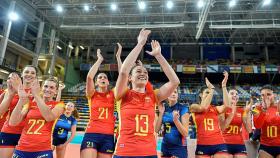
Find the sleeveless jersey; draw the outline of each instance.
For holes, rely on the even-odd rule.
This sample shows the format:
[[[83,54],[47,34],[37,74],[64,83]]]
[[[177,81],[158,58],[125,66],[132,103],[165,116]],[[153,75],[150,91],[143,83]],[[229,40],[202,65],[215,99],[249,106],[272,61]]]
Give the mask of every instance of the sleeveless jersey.
[[[242,135],[242,130],[246,130],[244,129],[242,129],[243,122],[242,118],[244,110],[242,108],[238,108],[237,107],[236,112],[229,126],[225,130],[223,133],[223,138],[224,136],[225,143],[230,144],[244,144],[244,141]],[[227,109],[227,111],[225,113],[225,118],[226,118],[231,114],[232,110],[233,109]]]
[[[24,126],[18,145],[16,147],[17,150],[29,152],[37,152],[41,151],[52,150],[52,133],[54,126],[55,121],[53,121],[47,122],[43,117],[40,112],[40,111],[35,102],[30,102],[29,105],[29,110],[25,119],[25,123]],[[52,102],[47,102],[46,105],[51,109],[52,109],[57,106],[65,107],[64,103],[62,102],[50,101]]]
[[[270,106],[267,110],[266,112],[262,112],[261,107],[262,106],[257,106],[256,108],[258,112],[259,110],[259,116],[257,117],[254,116],[254,123],[255,127],[261,129],[261,134],[260,143],[267,146],[280,146],[280,116],[276,105],[274,106]]]
[[[197,133],[197,144],[200,145],[210,145],[223,144],[225,143],[223,138],[221,130],[219,125],[218,114],[216,107],[212,106],[210,106],[206,111],[199,113],[193,113],[193,119],[196,127]]]
[[[88,100],[90,112],[90,118],[89,123],[86,130],[86,133],[93,133],[108,134],[113,135],[114,133],[114,125],[115,121],[114,116],[114,95],[113,90],[111,90],[106,93],[102,93],[95,91],[92,97]]]
[[[180,115],[179,119],[181,122],[181,116],[189,112],[188,107],[179,103],[176,103],[176,104],[170,107],[169,105],[165,105],[165,111],[162,119],[162,123],[164,127],[163,138],[163,143],[180,146],[186,146],[186,137],[182,136],[180,132],[178,130],[173,120],[173,111],[179,111],[179,115]]]
[[[146,156],[157,155],[156,148],[156,141],[154,131],[155,110],[156,100],[156,96],[153,90],[145,93],[141,93],[131,90],[127,90],[126,94],[121,98],[121,102],[119,114],[119,134],[116,146],[115,155],[120,156]]]

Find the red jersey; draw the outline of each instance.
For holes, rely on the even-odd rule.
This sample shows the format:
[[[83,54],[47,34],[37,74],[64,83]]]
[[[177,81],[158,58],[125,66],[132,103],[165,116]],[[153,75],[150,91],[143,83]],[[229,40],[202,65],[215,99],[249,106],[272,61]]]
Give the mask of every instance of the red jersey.
[[[16,106],[19,99],[19,97],[16,93],[12,100],[9,107],[8,111],[8,115],[6,120],[2,128],[1,132],[15,134],[21,134],[22,132],[23,126],[24,128],[24,123],[23,121],[19,124],[16,126],[10,126],[9,123],[9,118],[12,112]],[[30,96],[29,99],[31,102],[33,99],[33,97]],[[27,89],[26,91],[28,91]]]
[[[120,156],[146,156],[157,155],[156,148],[156,141],[154,133],[155,108],[156,102],[156,96],[153,90],[145,93],[141,93],[131,90],[127,90],[126,94],[121,98],[120,110],[119,113],[119,135],[116,146],[115,155]]]
[[[26,116],[25,121],[24,127],[19,141],[17,146],[16,147],[17,150],[29,152],[37,152],[41,151],[52,150],[52,133],[55,121],[47,122],[43,117],[40,112],[40,111],[35,102],[31,102],[29,105],[29,110]],[[46,105],[51,109],[52,109],[57,106],[65,107],[64,103],[62,102],[50,101],[52,102],[47,102]]]
[[[267,146],[280,146],[280,116],[276,106],[270,106],[267,110],[266,112],[263,112],[261,108],[261,106],[257,106],[256,108],[259,113],[259,115],[258,117],[254,116],[254,123],[255,127],[261,129],[261,138],[260,143]]]
[[[200,145],[210,145],[223,144],[225,143],[222,134],[221,129],[220,129],[218,116],[219,114],[216,108],[217,107],[211,106],[205,111],[200,113],[193,113],[193,119],[196,126],[197,134],[197,144]]]
[[[0,130],[1,130],[7,118],[8,112],[4,113],[1,117],[0,115]],[[4,95],[4,90],[1,89],[0,91],[0,95],[3,95],[3,96],[0,97],[3,97],[4,98],[5,93]],[[2,99],[1,103],[3,101]]]
[[[102,93],[95,91],[92,97],[88,100],[90,112],[90,118],[86,131],[86,133],[95,133],[108,134],[113,135],[114,133],[114,125],[115,121],[114,116],[114,94],[112,90],[111,90],[106,93]]]
[[[244,130],[246,129],[242,129],[243,122],[242,117],[244,112],[243,108],[238,108],[237,107],[236,112],[231,122],[228,127],[228,129],[227,127],[223,133],[223,135],[225,142],[225,143],[230,144],[244,144],[244,141],[242,135],[242,130]],[[226,118],[231,114],[232,110],[232,109],[229,108],[225,113],[225,118]]]

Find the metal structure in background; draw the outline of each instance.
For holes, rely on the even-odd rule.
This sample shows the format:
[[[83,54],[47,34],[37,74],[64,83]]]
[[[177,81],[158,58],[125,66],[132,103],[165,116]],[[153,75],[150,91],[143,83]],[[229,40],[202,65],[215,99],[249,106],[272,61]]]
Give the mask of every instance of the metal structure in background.
[[[261,5],[263,0],[238,0],[235,7],[229,8],[229,0],[205,0],[205,6],[200,9],[197,6],[198,0],[173,0],[174,5],[172,9],[167,9],[165,0],[145,0],[146,4],[146,9],[142,10],[138,9],[138,0],[122,0],[118,1],[106,0],[61,0],[57,1],[49,0],[18,0],[16,5],[27,5],[33,8],[36,12],[30,11],[27,15],[33,14],[56,28],[64,37],[68,37],[74,44],[78,43],[85,46],[104,45],[112,45],[119,42],[125,45],[134,45],[136,41],[136,36],[138,35],[140,27],[152,28],[152,38],[159,40],[162,44],[179,45],[192,45],[208,43],[208,42],[222,44],[263,44],[267,43],[269,44],[280,43],[280,32],[279,28],[280,22],[280,0],[272,0],[272,4],[265,6]],[[62,7],[64,12],[58,13],[55,9],[59,3]],[[112,2],[117,3],[117,8],[114,12],[110,7]],[[88,11],[84,11],[84,5],[90,6]],[[28,10],[23,11],[28,13]]]

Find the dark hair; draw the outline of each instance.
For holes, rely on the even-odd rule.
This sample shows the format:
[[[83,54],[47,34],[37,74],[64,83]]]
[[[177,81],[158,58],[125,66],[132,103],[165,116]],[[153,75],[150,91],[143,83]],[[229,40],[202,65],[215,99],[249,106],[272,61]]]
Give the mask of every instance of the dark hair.
[[[107,73],[103,72],[98,72],[96,76],[95,77],[94,81],[96,82],[98,77],[98,75],[103,74],[105,74],[108,80],[109,80]]]
[[[60,88],[59,87],[59,81],[54,77],[49,77],[48,79],[44,80],[43,84],[44,83],[47,81],[51,81],[55,83],[56,85],[56,89]]]
[[[23,69],[22,68],[22,72],[25,68],[30,67],[34,68],[36,73],[36,77],[38,74],[38,68],[33,65],[25,65]]]
[[[75,105],[74,110],[72,113],[72,114],[75,119],[79,119],[79,113]]]
[[[270,85],[263,85],[265,86],[261,87],[260,91],[265,90],[263,89],[268,89],[274,91],[274,88]]]
[[[208,88],[207,86],[202,86],[199,90],[199,94],[202,94],[204,90]]]

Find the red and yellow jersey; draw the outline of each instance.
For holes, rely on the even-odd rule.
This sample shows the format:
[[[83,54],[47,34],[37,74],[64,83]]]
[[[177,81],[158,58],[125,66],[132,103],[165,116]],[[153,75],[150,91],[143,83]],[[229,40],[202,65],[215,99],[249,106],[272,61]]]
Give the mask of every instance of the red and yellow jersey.
[[[7,118],[8,114],[8,112],[4,113],[1,117],[0,115],[0,130],[1,130]],[[3,94],[5,91],[1,89],[0,89],[0,95],[3,95],[1,94],[5,95]],[[4,96],[3,97],[4,99]],[[2,101],[3,101],[3,100],[2,99]]]
[[[217,107],[211,106],[205,111],[200,113],[192,113],[194,122],[196,127],[197,133],[197,144],[200,145],[210,145],[223,144],[225,143],[222,134],[221,129],[220,129],[218,116],[219,114],[216,108]]]
[[[255,110],[256,111],[259,113],[259,116],[254,116],[254,124],[256,128],[260,128],[261,130],[261,138],[260,143],[267,146],[280,146],[280,116],[276,106],[271,106],[266,110],[268,111],[264,112],[261,110],[261,106],[257,106]]]
[[[5,121],[6,122],[8,114],[8,112],[4,113],[1,117],[0,115],[0,131],[4,125]]]
[[[154,91],[144,92],[146,93],[141,93],[131,90],[127,90],[126,94],[121,98],[121,101],[119,115],[119,135],[116,146],[115,155],[120,156],[144,156],[157,155],[156,148],[156,141],[154,133],[155,108],[157,100],[156,96]]]
[[[37,105],[35,102],[30,102],[29,105],[29,110],[26,116],[24,126],[20,139],[16,148],[18,150],[29,152],[37,152],[41,151],[52,150],[52,133],[54,126],[55,121],[52,121],[48,122],[43,118]],[[51,109],[52,109],[57,106],[65,107],[64,103],[62,102],[50,101],[52,102],[47,102],[46,105]]]
[[[14,134],[21,134],[22,132],[23,127],[24,125],[24,121],[21,122],[21,123],[16,126],[9,126],[9,118],[12,112],[16,106],[19,99],[19,97],[16,93],[12,100],[9,107],[8,112],[7,118],[2,128],[1,132],[9,133]],[[32,102],[33,98],[31,95],[29,98],[30,102],[31,100]],[[26,89],[26,91],[29,91],[29,89]]]
[[[228,129],[227,127],[223,133],[223,135],[225,142],[225,143],[230,144],[244,144],[244,141],[242,135],[242,128],[243,122],[242,117],[244,112],[243,108],[238,108],[237,107],[236,112],[231,122],[228,127]],[[225,119],[231,114],[232,110],[233,109],[227,109],[227,111],[225,113]],[[243,130],[245,130],[244,128]]]
[[[114,95],[113,90],[111,90],[106,93],[102,93],[95,91],[92,97],[88,100],[90,112],[90,120],[86,130],[86,133],[95,133],[108,134],[113,135],[114,133],[114,125],[115,121],[114,116]]]

